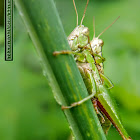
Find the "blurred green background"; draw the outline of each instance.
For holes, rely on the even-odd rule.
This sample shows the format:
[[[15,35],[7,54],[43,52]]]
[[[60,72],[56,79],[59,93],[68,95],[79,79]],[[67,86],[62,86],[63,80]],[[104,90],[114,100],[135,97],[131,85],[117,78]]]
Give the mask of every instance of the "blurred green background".
[[[71,140],[71,133],[66,119],[63,113],[53,97],[52,92],[44,76],[40,65],[40,61],[29,36],[17,10],[15,6],[14,15],[14,61],[10,62],[4,61],[4,38],[3,15],[3,9],[0,10],[0,56],[0,140]],[[140,43],[139,39],[140,35],[140,20],[139,11],[140,1],[138,0],[90,0],[83,24],[90,28],[90,37],[92,40],[93,34],[93,16],[95,16],[96,32],[96,36],[106,27],[112,23],[119,15],[120,19],[99,38],[104,39],[103,55],[106,59],[104,65],[105,73],[113,82],[115,86],[111,91],[112,95],[115,98],[118,105],[118,109],[123,123],[129,134],[134,140],[140,140],[140,73]],[[67,36],[69,35],[76,25],[76,17],[73,5],[72,0],[55,0],[55,3],[62,21],[63,26]],[[79,23],[80,23],[86,2],[86,0],[75,0],[79,16]],[[112,126],[107,136],[108,140],[121,140],[121,138],[113,126]],[[3,1],[0,1],[0,6],[2,5]]]

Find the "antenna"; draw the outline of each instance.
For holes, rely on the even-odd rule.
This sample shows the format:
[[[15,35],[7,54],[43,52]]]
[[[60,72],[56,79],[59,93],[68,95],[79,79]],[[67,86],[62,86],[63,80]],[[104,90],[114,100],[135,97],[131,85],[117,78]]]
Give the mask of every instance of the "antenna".
[[[95,17],[93,15],[93,30],[94,34],[93,38],[95,38]]]
[[[118,17],[106,28],[99,34],[97,38],[98,38],[109,28],[120,18],[120,16]]]
[[[86,6],[84,12],[81,22],[80,26],[81,25],[82,25],[83,20],[85,16],[86,11],[89,1],[90,0],[87,0]]]
[[[75,3],[75,1],[73,0],[73,3],[75,10],[77,18],[77,27],[78,25],[78,14],[77,9]]]

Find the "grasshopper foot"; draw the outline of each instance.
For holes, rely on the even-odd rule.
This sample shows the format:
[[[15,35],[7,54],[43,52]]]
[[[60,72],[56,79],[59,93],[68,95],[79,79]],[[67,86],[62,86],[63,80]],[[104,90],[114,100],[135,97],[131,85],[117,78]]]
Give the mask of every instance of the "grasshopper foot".
[[[53,56],[58,56],[56,55],[62,54],[58,51],[54,51],[56,52],[53,52]]]
[[[72,106],[61,106],[62,111],[63,110],[72,108]]]

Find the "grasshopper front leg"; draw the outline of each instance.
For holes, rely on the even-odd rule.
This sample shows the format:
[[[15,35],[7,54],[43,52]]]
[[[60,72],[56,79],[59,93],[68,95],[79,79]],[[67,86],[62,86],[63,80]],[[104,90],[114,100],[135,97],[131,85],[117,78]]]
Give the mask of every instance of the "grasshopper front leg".
[[[78,54],[74,52],[69,50],[63,50],[61,51],[57,51],[53,52],[53,55],[56,56],[62,54]]]
[[[100,74],[101,78],[105,81],[105,84],[109,90],[110,89],[114,87],[114,86],[111,80],[103,74],[101,72]]]
[[[98,54],[92,52],[92,54],[94,57],[98,57],[98,59],[96,59],[96,62],[97,64],[102,63],[105,61],[105,58]]]
[[[55,56],[65,54],[73,54],[74,56],[75,61],[81,62],[85,62],[86,61],[86,57],[84,53],[82,52],[76,52],[68,50],[63,50],[61,51],[57,51],[53,52],[54,57]]]
[[[82,104],[86,101],[92,98],[93,98],[96,93],[92,93],[92,94],[77,102],[72,103],[70,106],[62,106],[62,108],[61,106],[62,110],[67,109],[69,109],[73,107],[78,106]]]

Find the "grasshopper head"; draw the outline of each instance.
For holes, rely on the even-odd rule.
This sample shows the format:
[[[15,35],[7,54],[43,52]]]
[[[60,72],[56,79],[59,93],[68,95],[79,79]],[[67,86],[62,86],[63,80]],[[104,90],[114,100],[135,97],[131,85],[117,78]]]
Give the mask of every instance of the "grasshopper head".
[[[118,20],[120,16],[111,23],[113,24],[111,24],[106,28],[96,37],[95,36],[95,21],[93,16],[93,20],[94,32],[93,40],[91,41],[91,45],[92,49],[95,49],[93,50],[97,49],[97,50],[101,49],[104,44],[103,40],[99,39],[100,36],[109,28]]]
[[[96,38],[92,38],[94,39],[90,42],[91,46],[93,52],[97,54],[101,53],[102,49],[102,47],[104,44],[103,40]]]
[[[105,44],[104,43],[102,39],[94,38],[93,39],[91,42],[91,46],[92,48],[95,47],[101,47]]]
[[[89,31],[88,27],[85,27],[84,25],[80,25],[77,27],[77,31],[80,35],[81,34],[85,36],[89,36]]]
[[[88,36],[89,36],[89,31],[88,27],[83,27],[83,30],[81,32],[83,35]]]

